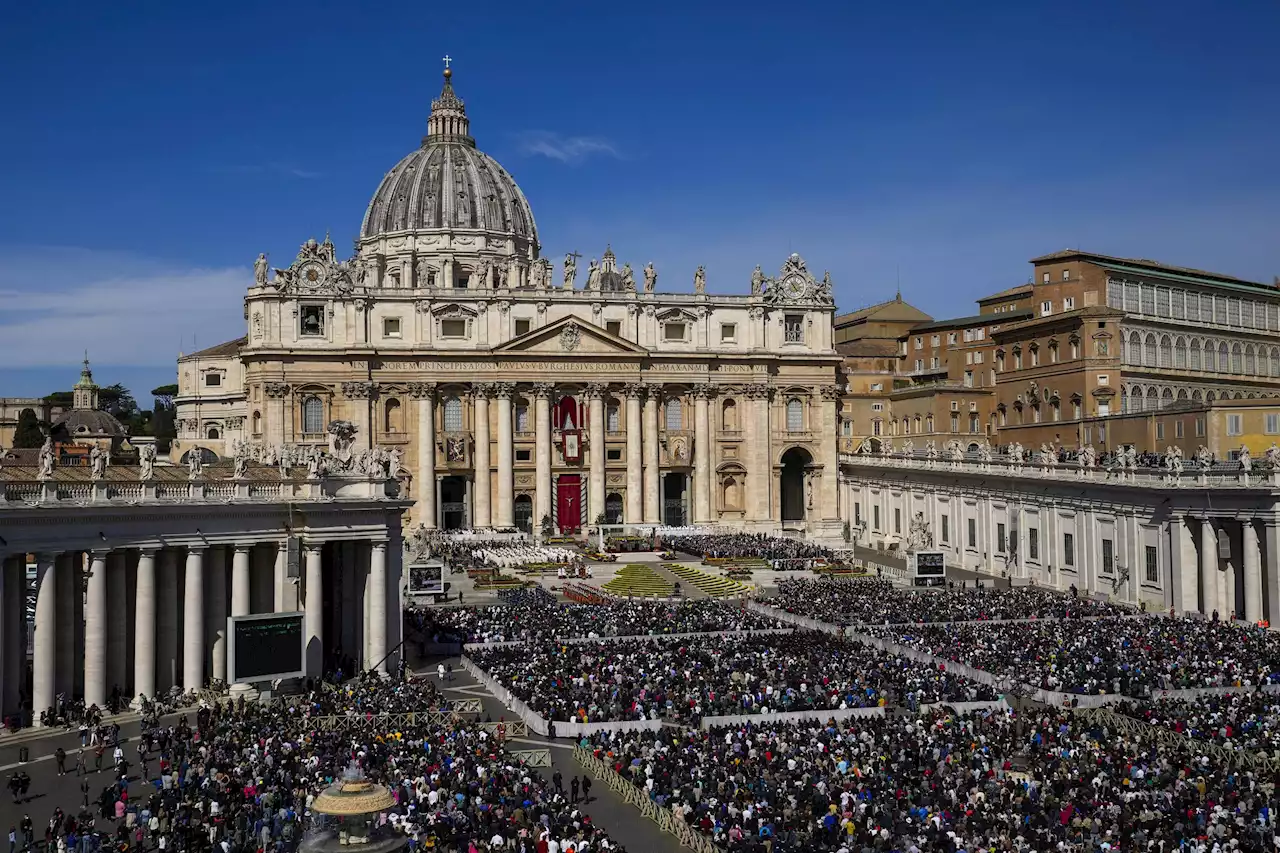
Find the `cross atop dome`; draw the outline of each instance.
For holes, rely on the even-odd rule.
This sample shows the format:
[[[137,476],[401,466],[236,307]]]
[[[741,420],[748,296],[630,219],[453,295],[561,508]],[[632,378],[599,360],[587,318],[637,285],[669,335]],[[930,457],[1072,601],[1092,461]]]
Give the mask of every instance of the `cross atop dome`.
[[[456,94],[451,84],[452,72],[450,65],[453,59],[446,54],[442,59],[446,66],[443,71],[443,84],[440,96],[432,102],[431,113],[428,119],[428,132],[422,141],[424,147],[433,142],[458,142],[472,146],[476,145],[469,133],[469,121],[466,115],[465,104]]]

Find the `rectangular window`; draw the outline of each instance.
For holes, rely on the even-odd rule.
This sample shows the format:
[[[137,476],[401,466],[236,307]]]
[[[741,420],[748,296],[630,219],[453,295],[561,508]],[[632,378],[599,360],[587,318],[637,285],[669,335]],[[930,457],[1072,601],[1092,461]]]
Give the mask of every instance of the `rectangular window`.
[[[1050,283],[1050,273],[1046,271],[1042,276],[1042,281],[1045,285]]]
[[[1159,421],[1156,425],[1156,436],[1157,440],[1163,440],[1165,437],[1165,425],[1163,421]]]
[[[937,357],[932,357],[930,365],[931,369],[938,369],[940,366],[940,359]]]
[[[1112,539],[1101,539],[1102,555],[1101,573],[1109,575],[1114,573],[1114,544]]]
[[[1276,414],[1265,414],[1265,430],[1267,434],[1273,434],[1280,433],[1280,415]]]
[[[915,370],[918,371],[923,370],[924,360],[917,358],[915,361]]]
[[[945,544],[949,542],[949,516],[943,513],[940,517],[940,541]]]
[[[855,525],[861,524],[861,506],[860,502],[855,502],[855,515],[854,519]]]
[[[1042,316],[1046,316],[1052,313],[1052,301],[1043,301],[1041,307],[1041,312]]]
[[[970,518],[967,521],[967,533],[968,547],[971,549],[977,549],[976,523],[976,519]]]
[[[948,335],[948,344],[953,345],[957,343],[957,334],[954,332],[950,332]],[[968,340],[968,337],[965,338]]]
[[[976,435],[980,433],[980,422],[979,415],[975,413],[971,413],[969,419],[969,433]]]
[[[1238,436],[1243,434],[1242,423],[1242,416],[1238,414],[1229,414],[1227,417],[1227,434],[1231,436]]]
[[[901,512],[900,508],[894,508],[894,534],[901,534]]]
[[[622,448],[608,448],[606,451],[606,458],[610,461],[618,461],[622,459]]]
[[[1149,545],[1145,547],[1145,580],[1149,583],[1155,584],[1159,582],[1158,563],[1158,547]]]
[[[804,343],[804,319],[803,315],[795,314],[789,314],[784,316],[784,342],[789,343]]]
[[[665,422],[667,431],[678,431],[683,429],[682,424],[682,412],[680,400],[671,400],[666,403],[665,410]]]
[[[526,462],[531,461],[531,451],[527,449],[517,449],[515,452],[515,460],[517,461]]]
[[[514,331],[516,336],[521,336],[529,333],[531,326],[531,319],[516,319],[515,322]]]
[[[873,530],[879,531],[881,528],[881,509],[879,505],[873,505]]]
[[[1107,417],[1110,413],[1110,404],[1106,401],[1099,401],[1097,412],[1100,417]]]
[[[1030,560],[1035,561],[1039,560],[1038,528],[1028,528],[1028,555]]]
[[[454,289],[467,289],[468,285],[468,277],[465,273],[463,274],[455,275],[453,285]]]
[[[1006,540],[1006,525],[1003,523],[997,523],[996,528],[996,552],[1002,554],[1005,552]]]
[[[467,321],[460,319],[447,319],[441,321],[441,336],[444,338],[463,338],[467,337]]]
[[[1184,437],[1184,422],[1180,420],[1175,422],[1175,437],[1180,439]]]
[[[940,344],[940,336],[935,334],[931,339],[931,346],[937,348]]]
[[[1197,418],[1195,424],[1195,431],[1196,437],[1204,437],[1205,433],[1205,422],[1204,418]]]
[[[916,336],[914,342],[914,348],[918,350],[923,348],[923,338],[920,336]]]
[[[323,305],[304,305],[300,307],[299,326],[300,336],[323,337],[325,333],[325,310]]]
[[[1065,268],[1062,272],[1062,281],[1066,281],[1070,280],[1070,270]]]
[[[720,325],[720,337],[722,342],[734,342],[736,339],[736,324],[725,323]]]
[[[1031,366],[1039,366],[1039,352],[1038,348],[1036,349],[1032,349],[1030,354],[1031,358]]]
[[[878,392],[883,391],[883,383],[878,382],[870,384],[870,390],[874,392]]]
[[[620,422],[621,415],[619,406],[609,404],[606,408],[606,428],[608,432],[620,432]]]
[[[685,340],[687,327],[685,323],[679,322],[670,322],[663,325],[664,340],[670,342],[681,342]]]
[[[214,372],[205,374],[205,387],[221,387],[221,374]]]
[[[606,331],[610,334],[616,336],[621,336],[621,321],[612,320],[610,321],[606,321]]]
[[[1103,386],[1109,385],[1109,374],[1097,374],[1097,384]]]
[[[1071,533],[1063,533],[1063,557],[1064,565],[1069,566],[1074,566],[1074,535]]]
[[[387,317],[383,319],[383,333],[384,337],[393,338],[397,338],[401,337],[401,319],[398,317]]]

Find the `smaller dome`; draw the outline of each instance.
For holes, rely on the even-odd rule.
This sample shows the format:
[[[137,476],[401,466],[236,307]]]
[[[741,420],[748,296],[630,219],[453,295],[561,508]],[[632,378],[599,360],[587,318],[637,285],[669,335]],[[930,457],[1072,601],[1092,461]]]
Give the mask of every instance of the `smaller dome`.
[[[53,425],[55,429],[64,429],[70,436],[95,437],[127,437],[128,431],[115,417],[106,412],[98,410],[74,409],[63,414],[56,419]]]

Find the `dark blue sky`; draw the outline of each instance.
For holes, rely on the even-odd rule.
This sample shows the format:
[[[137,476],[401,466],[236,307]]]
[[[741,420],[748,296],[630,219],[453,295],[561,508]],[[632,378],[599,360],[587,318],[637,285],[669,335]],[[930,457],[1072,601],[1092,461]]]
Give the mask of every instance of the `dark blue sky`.
[[[1280,4],[1272,2],[768,3],[231,3],[23,4],[8,10],[0,41],[5,116],[0,149],[0,396],[43,392],[74,382],[80,350],[88,345],[101,382],[126,381],[141,389],[172,379],[175,353],[241,334],[241,295],[258,251],[284,266],[302,241],[330,230],[345,254],[380,176],[418,143],[448,52],[480,146],[514,173],[533,206],[546,255],[557,259],[571,248],[596,257],[610,241],[622,261],[657,263],[660,288],[689,288],[696,264],[706,263],[710,290],[741,292],[755,263],[775,270],[790,249],[832,273],[841,310],[889,298],[900,280],[904,297],[936,316],[972,313],[975,297],[1027,280],[1028,257],[1070,246],[1208,268],[1266,281],[1280,273],[1280,61]]]

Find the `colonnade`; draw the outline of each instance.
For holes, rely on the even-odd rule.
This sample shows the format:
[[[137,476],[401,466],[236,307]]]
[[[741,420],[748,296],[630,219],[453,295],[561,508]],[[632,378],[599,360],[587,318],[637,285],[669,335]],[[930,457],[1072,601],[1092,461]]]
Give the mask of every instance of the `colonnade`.
[[[175,687],[185,692],[204,688],[212,680],[229,680],[227,617],[300,610],[305,613],[306,674],[317,675],[348,660],[354,666],[387,672],[389,655],[400,644],[400,549],[398,543],[384,539],[301,541],[301,578],[290,577],[288,541],[240,542],[35,553],[34,624],[28,627],[24,602],[30,588],[26,554],[4,556],[0,615],[1,681],[0,702],[6,715],[28,702],[36,717],[60,696],[82,696],[86,704],[104,707],[116,692],[123,701],[163,693]],[[33,632],[29,698],[23,695],[27,688],[26,651],[28,628]]]

